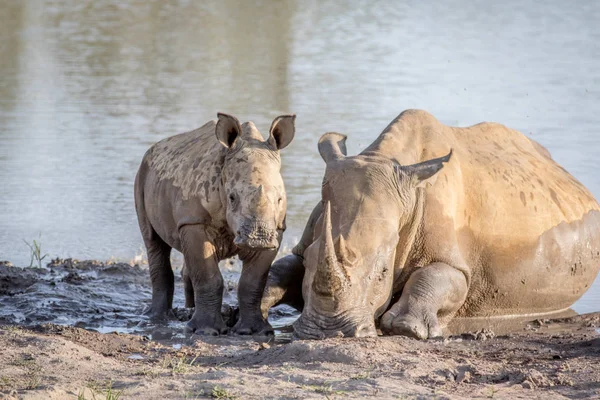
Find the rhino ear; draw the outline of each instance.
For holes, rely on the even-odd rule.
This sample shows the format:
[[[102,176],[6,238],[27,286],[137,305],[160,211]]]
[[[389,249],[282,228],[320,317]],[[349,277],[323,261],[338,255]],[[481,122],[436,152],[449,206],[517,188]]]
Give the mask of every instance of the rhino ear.
[[[296,116],[292,114],[293,115],[281,115],[274,119],[270,129],[268,142],[273,149],[280,150],[289,145],[293,139],[295,134],[295,120]]]
[[[453,153],[452,148],[447,155],[439,158],[433,159],[416,164],[401,167],[402,171],[412,177],[413,177],[416,187],[424,187],[425,183],[433,184],[430,178],[434,177],[450,159]]]
[[[215,129],[215,133],[217,138],[221,144],[227,148],[231,148],[237,139],[241,134],[242,129],[239,120],[235,117],[231,115],[222,113],[217,113],[218,121]]]
[[[345,141],[346,143],[347,136],[339,133],[332,132],[328,132],[321,136],[318,143],[318,149],[321,156],[326,164],[333,160],[337,160],[341,159],[345,157],[347,153],[346,146]]]

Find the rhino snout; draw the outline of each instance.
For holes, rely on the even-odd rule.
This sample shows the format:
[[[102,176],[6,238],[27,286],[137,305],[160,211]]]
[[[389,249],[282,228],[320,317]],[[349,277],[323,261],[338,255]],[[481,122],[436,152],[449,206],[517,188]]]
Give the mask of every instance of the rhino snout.
[[[249,249],[276,249],[279,247],[278,234],[277,230],[263,224],[253,224],[251,225],[243,225],[236,233],[234,243],[237,247]]]
[[[373,320],[369,318],[345,319],[328,318],[316,315],[309,312],[310,315],[303,314],[294,324],[294,335],[300,339],[321,339],[333,337],[354,337],[358,338],[371,337],[378,337],[377,331]]]
[[[364,324],[359,326],[358,326],[356,330],[354,332],[353,337],[359,337],[357,338],[368,337],[376,337],[378,336],[377,331],[374,325],[375,324]]]
[[[374,337],[378,336],[376,328],[373,324],[365,324],[362,325],[351,327],[341,330],[323,330],[307,329],[301,326],[294,326],[295,330],[294,331],[295,336],[300,339],[322,339],[332,337],[345,337],[349,338],[353,337],[357,338]]]

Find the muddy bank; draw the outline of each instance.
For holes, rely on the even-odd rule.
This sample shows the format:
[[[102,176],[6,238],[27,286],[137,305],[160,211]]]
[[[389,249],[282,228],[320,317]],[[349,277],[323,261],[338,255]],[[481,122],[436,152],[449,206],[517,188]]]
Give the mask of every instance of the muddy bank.
[[[180,271],[175,270],[175,288],[174,309],[177,320],[172,321],[166,326],[155,326],[142,313],[151,300],[151,288],[147,266],[130,265],[125,263],[108,263],[96,261],[81,261],[70,259],[55,259],[44,268],[18,268],[7,262],[0,262],[0,324],[16,324],[28,326],[46,323],[54,323],[96,330],[103,333],[113,332],[141,334],[158,341],[175,341],[183,338],[184,323],[191,317],[192,310],[184,308],[184,297]],[[225,281],[223,315],[231,326],[235,321],[237,306],[237,285],[241,268],[236,259],[221,263],[221,270]],[[269,320],[281,335],[297,316],[295,310],[284,305],[271,310]]]
[[[494,398],[507,399],[600,398],[600,371],[597,367],[600,357],[600,313],[557,319],[539,319],[511,324],[512,334],[486,329],[427,342],[401,337],[381,337],[374,339],[330,339],[322,341],[289,341],[289,335],[279,329],[277,338],[266,343],[254,338],[223,337],[211,338],[183,335],[183,324],[190,311],[183,308],[183,291],[178,277],[175,302],[180,320],[163,327],[150,325],[140,313],[151,298],[147,270],[136,266],[85,261],[55,260],[45,268],[16,268],[0,262],[0,398],[64,399],[69,398],[104,399],[119,394],[121,399],[268,398],[355,398],[372,396],[376,398]],[[234,309],[237,273],[235,264],[221,266],[227,283],[225,302]],[[296,316],[288,309],[277,309],[270,315],[271,323],[282,327]]]
[[[403,337],[384,337],[369,339],[330,339],[322,341],[296,341],[289,343],[266,343],[230,338],[192,338],[180,348],[164,345],[136,335],[120,334],[102,334],[77,328],[49,324],[32,327],[5,326],[0,329],[0,398],[48,399],[83,398],[105,398],[108,393],[120,394],[120,398],[164,399],[227,398],[252,399],[310,398],[321,399],[372,397],[379,398],[436,398],[440,399],[471,398],[525,399],[596,398],[600,397],[600,339],[596,331],[600,318],[599,313],[569,319],[546,321],[533,331],[488,338],[493,335],[467,335],[425,342]]]

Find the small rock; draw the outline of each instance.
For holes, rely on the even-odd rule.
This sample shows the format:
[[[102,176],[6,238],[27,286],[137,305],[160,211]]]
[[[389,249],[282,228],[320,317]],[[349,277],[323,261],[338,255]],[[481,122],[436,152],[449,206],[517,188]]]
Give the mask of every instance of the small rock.
[[[554,383],[545,376],[545,375],[538,371],[534,369],[532,369],[527,373],[525,381],[529,382],[536,387],[549,387],[554,386]]]
[[[465,382],[466,383],[470,382],[471,378],[471,374],[468,370],[462,369],[459,371],[458,372],[456,378],[456,382],[459,383]]]
[[[440,384],[444,384],[448,379],[445,375],[438,373],[432,373],[434,374],[429,374],[425,376],[426,380],[432,383]]]
[[[456,377],[454,372],[450,370],[446,370],[443,374],[447,381],[455,381]]]
[[[573,386],[574,384],[572,380],[566,376],[562,374],[558,373],[556,379],[557,384],[564,386]]]
[[[524,381],[522,384],[522,387],[525,389],[534,389],[534,387],[533,383],[532,383],[528,381]]]
[[[268,349],[271,347],[268,343],[264,342],[259,344],[259,350],[263,350]]]
[[[492,339],[495,337],[495,333],[491,330],[486,328],[484,328],[480,330],[475,332],[471,332],[463,333],[461,336],[462,338],[470,340],[478,340],[483,341],[488,339]]]

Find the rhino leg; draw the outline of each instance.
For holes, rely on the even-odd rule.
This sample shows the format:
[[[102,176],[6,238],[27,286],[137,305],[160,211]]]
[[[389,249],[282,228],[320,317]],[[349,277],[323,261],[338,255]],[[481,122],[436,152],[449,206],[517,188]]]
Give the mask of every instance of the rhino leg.
[[[411,275],[404,287],[400,299],[382,316],[380,325],[383,332],[387,334],[402,335],[423,339],[442,336],[442,327],[439,322],[438,318],[446,319],[452,316],[463,304],[467,295],[468,287],[465,275],[455,268],[443,263],[434,263],[419,269]]]
[[[215,246],[208,238],[202,225],[185,225],[179,230],[187,275],[193,289],[193,295],[195,309],[192,317],[185,327],[187,331],[199,334],[216,336],[228,332],[221,314],[222,299],[224,284],[222,276],[218,266],[218,260]]]
[[[145,314],[158,321],[168,319],[172,306],[174,290],[174,276],[170,261],[171,248],[154,233],[151,238],[145,241],[147,252],[152,289],[152,300],[150,308],[145,311]]]
[[[276,261],[270,268],[261,304],[261,311],[264,318],[267,318],[269,309],[279,304],[287,304],[295,308],[300,311],[302,311],[304,303],[302,295],[302,284],[305,270],[303,264],[303,259],[295,254],[290,254]]]
[[[185,299],[185,308],[194,308],[194,294],[193,285],[184,261],[182,268],[181,273],[184,289]]]
[[[261,302],[270,267],[277,253],[277,250],[264,250],[241,255],[243,266],[238,288],[239,310],[240,318],[233,328],[233,332],[240,335],[250,335],[254,334],[265,335],[271,335],[274,333],[273,329],[261,312]]]

